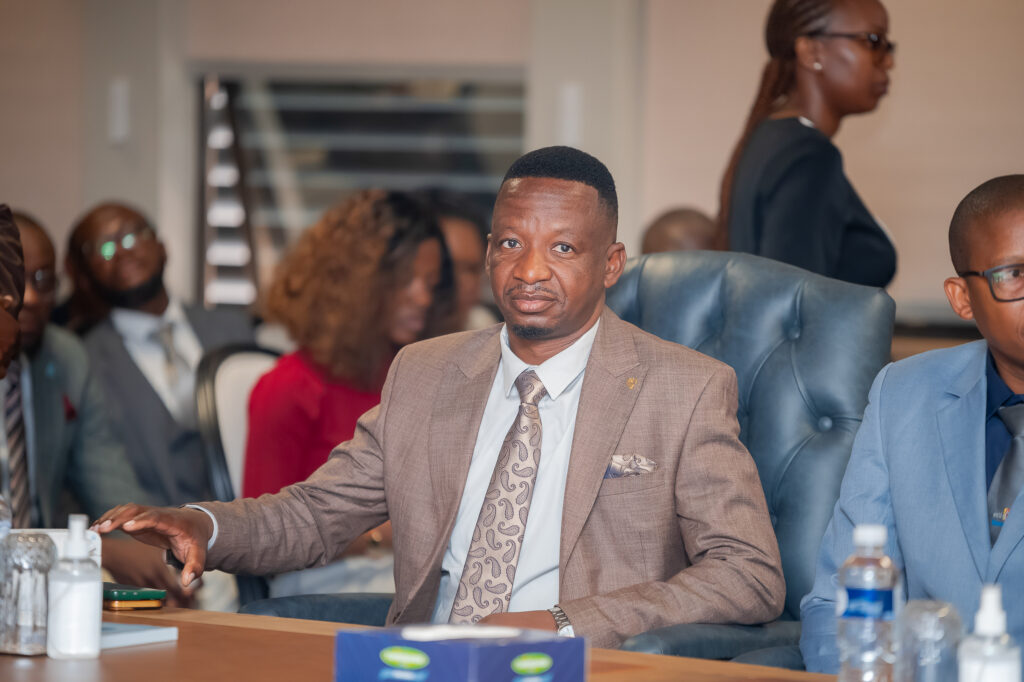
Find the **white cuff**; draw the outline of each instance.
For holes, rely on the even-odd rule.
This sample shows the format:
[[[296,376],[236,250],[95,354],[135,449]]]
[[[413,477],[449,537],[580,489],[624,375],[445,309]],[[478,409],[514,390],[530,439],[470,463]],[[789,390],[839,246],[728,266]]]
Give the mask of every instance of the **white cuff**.
[[[200,505],[192,504],[186,504],[182,507],[199,510],[208,515],[212,522],[213,528],[212,534],[208,542],[207,549],[208,550],[212,548],[217,538],[219,529],[217,521],[214,515],[208,510]]]

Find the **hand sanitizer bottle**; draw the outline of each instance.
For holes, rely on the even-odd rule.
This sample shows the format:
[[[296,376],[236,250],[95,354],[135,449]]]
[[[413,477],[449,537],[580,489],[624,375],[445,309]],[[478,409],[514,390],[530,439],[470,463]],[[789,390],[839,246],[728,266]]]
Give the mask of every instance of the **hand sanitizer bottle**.
[[[962,641],[959,647],[959,682],[1021,682],[1021,651],[1006,632],[1006,614],[1002,607],[1001,588],[998,584],[989,584],[982,587],[980,607],[975,618],[974,633]]]
[[[80,514],[74,514],[69,516],[69,535],[65,548],[64,556],[49,573],[49,604],[47,638],[47,655],[52,658],[64,659],[77,658],[95,658],[99,655],[102,612],[102,583],[100,567],[88,557],[88,544],[86,536],[87,516]]]

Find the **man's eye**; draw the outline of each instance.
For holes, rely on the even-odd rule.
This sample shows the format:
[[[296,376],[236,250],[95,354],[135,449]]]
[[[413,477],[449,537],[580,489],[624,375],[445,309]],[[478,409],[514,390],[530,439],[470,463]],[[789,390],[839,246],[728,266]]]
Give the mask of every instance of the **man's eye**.
[[[555,251],[562,254],[567,254],[572,252],[573,248],[566,244],[557,244],[554,248]]]
[[[506,248],[515,248],[519,246],[519,241],[511,238],[502,239],[499,243],[502,246]]]

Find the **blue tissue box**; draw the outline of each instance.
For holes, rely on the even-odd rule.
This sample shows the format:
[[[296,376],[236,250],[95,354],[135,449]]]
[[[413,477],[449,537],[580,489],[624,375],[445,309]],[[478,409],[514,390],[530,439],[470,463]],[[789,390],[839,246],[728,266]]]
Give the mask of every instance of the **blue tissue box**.
[[[480,626],[419,625],[372,630],[339,631],[336,638],[335,682],[397,681],[402,682],[581,682],[585,679],[587,651],[583,638],[566,638],[542,631]]]

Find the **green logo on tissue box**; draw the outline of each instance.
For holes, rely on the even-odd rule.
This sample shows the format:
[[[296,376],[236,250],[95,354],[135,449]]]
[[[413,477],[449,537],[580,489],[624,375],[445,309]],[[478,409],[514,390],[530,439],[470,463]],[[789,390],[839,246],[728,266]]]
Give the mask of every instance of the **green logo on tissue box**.
[[[538,675],[546,672],[553,666],[553,660],[551,656],[543,653],[525,653],[518,656],[511,661],[511,669],[516,673],[520,675]]]
[[[399,646],[391,646],[381,650],[379,655],[382,662],[390,667],[406,670],[418,670],[424,668],[429,664],[430,660],[429,656],[424,652],[411,647]]]

